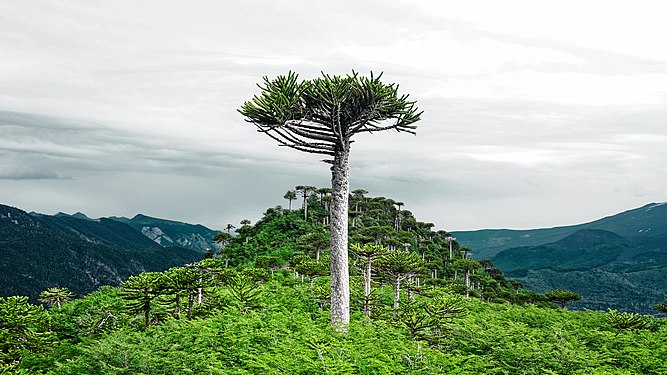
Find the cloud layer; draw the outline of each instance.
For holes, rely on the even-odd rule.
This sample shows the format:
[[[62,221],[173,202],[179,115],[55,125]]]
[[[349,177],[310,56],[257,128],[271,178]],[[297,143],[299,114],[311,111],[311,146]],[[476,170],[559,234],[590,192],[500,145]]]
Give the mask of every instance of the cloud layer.
[[[408,210],[446,230],[492,227],[531,227],[573,224],[654,201],[666,201],[667,171],[667,54],[662,46],[667,27],[660,18],[660,3],[642,2],[627,6],[605,3],[560,2],[556,4],[470,2],[454,6],[437,2],[378,1],[330,3],[295,1],[200,2],[193,4],[177,1],[79,1],[36,3],[11,1],[0,4],[0,189],[0,202],[42,212],[81,211],[93,216],[146,214],[203,223],[213,228],[248,217],[255,220],[264,208],[281,204],[284,191],[299,184],[327,185],[329,171],[316,157],[281,148],[246,124],[235,109],[255,94],[261,77],[297,71],[305,78],[327,73],[384,71],[384,80],[397,83],[425,111],[416,137],[393,134],[376,134],[358,139],[352,152],[352,186],[404,201]]]

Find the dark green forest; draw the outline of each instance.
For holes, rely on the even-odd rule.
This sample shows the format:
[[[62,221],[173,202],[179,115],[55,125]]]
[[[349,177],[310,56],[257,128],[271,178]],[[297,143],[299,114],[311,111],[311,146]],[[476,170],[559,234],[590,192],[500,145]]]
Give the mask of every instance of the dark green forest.
[[[119,287],[105,286],[83,298],[71,300],[66,290],[52,288],[39,295],[43,305],[30,304],[25,296],[0,298],[0,373],[93,374],[393,374],[432,374],[453,373],[476,374],[663,374],[667,372],[667,321],[661,318],[619,311],[568,311],[568,304],[581,297],[575,293],[556,290],[543,294],[522,289],[522,284],[506,278],[489,260],[472,260],[472,249],[462,247],[448,232],[434,230],[434,224],[418,221],[403,203],[382,197],[368,197],[366,191],[356,189],[350,197],[351,322],[344,333],[330,325],[327,229],[329,190],[300,186],[305,202],[285,193],[287,210],[280,206],[268,209],[254,225],[248,220],[224,228],[215,238],[222,249],[205,253],[205,259],[161,272],[144,272],[124,279]],[[665,311],[664,302],[656,311]]]

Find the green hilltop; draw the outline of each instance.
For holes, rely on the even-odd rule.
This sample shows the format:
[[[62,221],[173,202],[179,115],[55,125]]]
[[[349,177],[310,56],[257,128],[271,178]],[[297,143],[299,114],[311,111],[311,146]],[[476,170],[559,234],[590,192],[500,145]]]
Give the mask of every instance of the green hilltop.
[[[248,221],[224,229],[215,238],[221,249],[207,252],[201,261],[159,272],[144,272],[125,279],[118,288],[105,286],[83,298],[72,300],[66,290],[53,288],[40,294],[40,300],[50,308],[29,304],[26,297],[0,297],[0,373],[39,374],[282,374],[518,374],[663,374],[667,372],[667,322],[663,319],[622,312],[579,312],[557,307],[577,299],[565,291],[553,291],[544,295],[522,289],[520,283],[507,279],[491,261],[470,259],[470,249],[461,246],[445,231],[433,231],[433,224],[418,221],[401,203],[384,197],[367,197],[364,190],[353,191],[350,202],[351,322],[344,333],[330,325],[327,235],[328,189],[315,189],[300,209],[270,208],[254,225]],[[604,241],[617,239],[613,234],[595,232],[581,235],[601,237]],[[371,290],[365,290],[364,276],[370,264]],[[575,243],[591,239],[577,237],[566,240]],[[655,309],[667,310],[665,303]]]

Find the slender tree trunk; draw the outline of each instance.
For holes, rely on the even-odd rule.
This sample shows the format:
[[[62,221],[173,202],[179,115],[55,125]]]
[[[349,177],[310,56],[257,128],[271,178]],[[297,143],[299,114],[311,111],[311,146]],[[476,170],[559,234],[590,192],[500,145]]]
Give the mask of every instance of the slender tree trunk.
[[[401,277],[397,276],[395,281],[394,292],[393,313],[393,319],[397,319],[398,310],[399,306],[400,292],[400,287]]]
[[[465,273],[465,278],[466,294],[466,298],[469,298],[470,281],[469,274],[469,270],[466,270]]]
[[[201,286],[202,282],[202,278],[200,277],[198,281],[199,282],[199,286],[197,289],[197,302],[200,306],[202,304],[203,290]]]
[[[348,258],[348,211],[349,189],[349,144],[344,147],[340,147],[336,150],[332,167],[332,200],[330,216],[331,248],[330,260],[331,280],[331,326],[339,327],[344,331],[349,323],[350,313],[349,308],[350,304]]]
[[[370,304],[371,284],[371,267],[372,261],[370,257],[366,261],[365,267],[364,278],[364,314],[367,318],[371,319],[371,308]]]
[[[320,247],[316,248],[316,261],[319,261],[320,259],[320,248],[318,248]]]

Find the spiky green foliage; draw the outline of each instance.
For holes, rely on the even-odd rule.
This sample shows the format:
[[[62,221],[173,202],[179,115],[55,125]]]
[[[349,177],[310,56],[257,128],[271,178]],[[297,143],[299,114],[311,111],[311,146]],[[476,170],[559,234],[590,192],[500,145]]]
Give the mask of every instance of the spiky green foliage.
[[[40,293],[39,297],[39,301],[45,304],[49,307],[56,306],[59,310],[62,305],[70,301],[74,295],[68,288],[63,288],[53,287],[46,290]]]
[[[557,304],[563,309],[568,304],[581,300],[581,296],[578,293],[561,289],[556,289],[554,290],[550,290],[545,293],[546,298],[550,301]]]
[[[47,350],[55,338],[54,334],[48,331],[49,316],[42,306],[36,306],[28,303],[28,297],[15,296],[5,298],[0,296],[0,370],[3,366],[20,363],[23,357],[31,353],[38,353]]]
[[[444,336],[449,324],[456,317],[465,311],[463,300],[458,296],[440,295],[431,299],[421,299],[417,301],[409,301],[401,306],[397,315],[397,319],[407,327],[413,340],[423,340],[435,344]]]
[[[252,277],[246,274],[238,273],[227,279],[227,285],[231,294],[235,298],[238,303],[239,310],[243,313],[248,313],[249,311],[260,307],[259,298],[261,291],[261,285],[254,282]]]
[[[398,94],[398,84],[385,84],[380,80],[382,75],[365,77],[353,72],[346,76],[329,75],[325,74],[315,79],[300,81],[296,73],[290,72],[285,76],[279,76],[274,79],[264,78],[263,84],[258,86],[262,92],[250,101],[244,103],[239,112],[251,123],[257,126],[258,130],[270,136],[282,145],[303,151],[334,156],[336,147],[346,147],[350,137],[358,133],[379,131],[392,129],[401,132],[414,133],[414,123],[419,121],[421,113],[417,109],[414,101],[409,101],[408,96]],[[384,121],[392,119],[389,124]]]
[[[262,307],[245,312],[229,307],[235,304],[227,286],[215,286],[212,291],[224,304],[195,320],[166,320],[143,331],[134,326],[126,310],[111,308],[120,325],[104,333],[82,336],[80,341],[61,340],[54,349],[25,355],[13,371],[56,374],[138,374],[150,372],[154,374],[190,373],[215,374],[266,374],[279,373],[302,374],[448,374],[664,374],[667,370],[667,321],[655,318],[654,329],[618,330],[607,323],[607,314],[599,312],[570,312],[564,310],[490,303],[473,298],[465,299],[437,288],[430,290],[427,296],[416,296],[414,302],[402,305],[403,320],[391,321],[391,316],[376,317],[373,324],[367,324],[360,311],[354,313],[347,334],[343,336],[329,326],[327,309],[319,307],[313,294],[319,285],[294,283],[289,272],[277,273],[273,279],[262,285],[258,300]],[[109,288],[51,311],[59,322],[76,322],[78,318],[86,319],[86,311],[100,303],[113,307],[120,296],[117,290]],[[381,299],[391,304],[391,289],[384,288]],[[71,329],[60,323],[53,325],[54,333],[61,337],[61,329]]]
[[[636,331],[641,330],[647,327],[650,322],[650,318],[636,313],[623,312],[619,312],[616,310],[609,309],[606,318],[607,322],[612,326],[620,330],[625,330]]]
[[[161,274],[157,272],[145,272],[136,276],[132,276],[125,281],[121,283],[121,286],[124,296],[129,302],[127,306],[129,311],[133,313],[142,313],[144,317],[144,330],[148,327],[150,320],[150,314],[152,307],[152,303],[159,295],[163,287]]]

